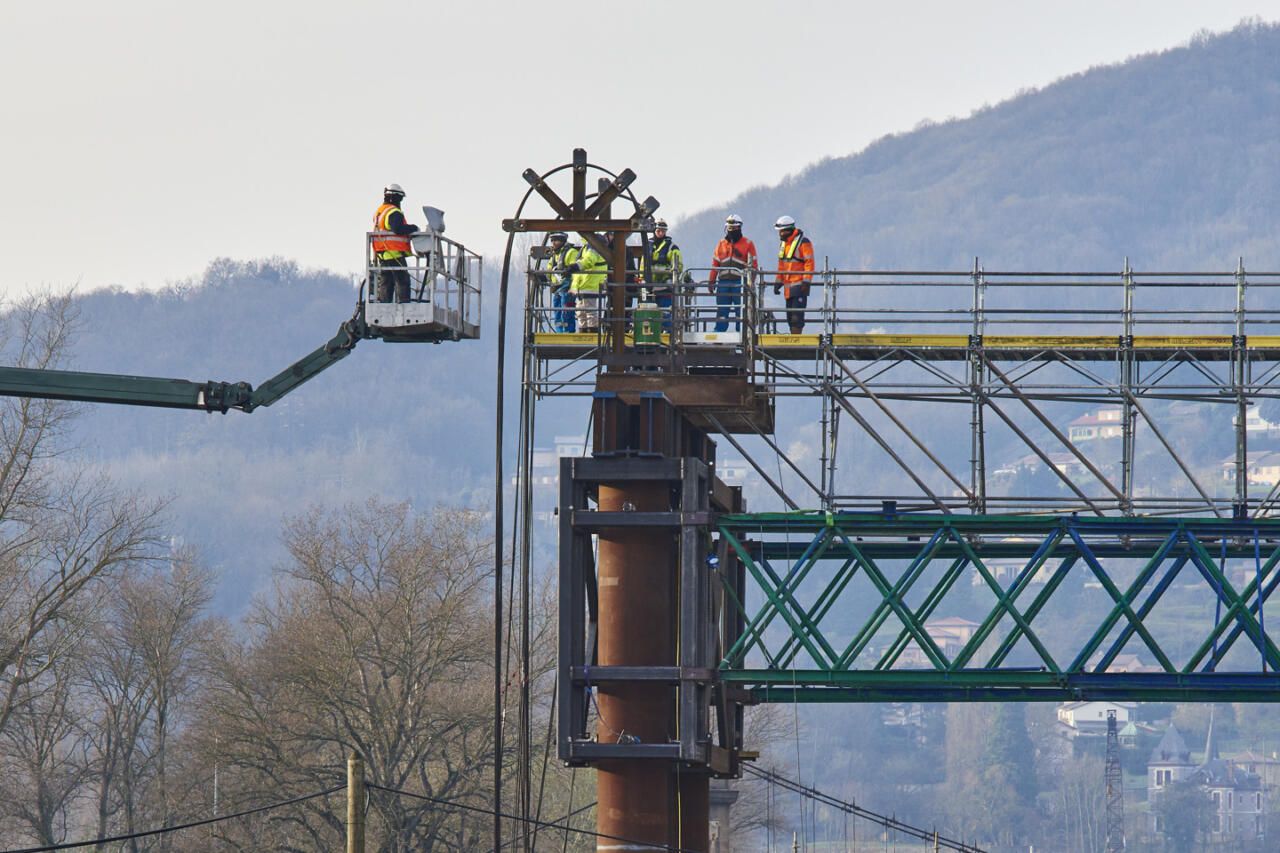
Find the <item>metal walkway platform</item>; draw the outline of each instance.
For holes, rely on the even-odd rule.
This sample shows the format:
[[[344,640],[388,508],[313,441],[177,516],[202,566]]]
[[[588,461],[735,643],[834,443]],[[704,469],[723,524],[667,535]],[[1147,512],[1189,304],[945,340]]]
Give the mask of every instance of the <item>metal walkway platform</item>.
[[[1062,358],[1083,361],[1113,361],[1129,355],[1140,361],[1162,361],[1181,358],[1208,361],[1229,361],[1242,350],[1251,361],[1280,361],[1280,335],[1248,335],[1238,344],[1231,335],[1137,336],[1127,341],[1123,336],[1072,335],[994,335],[980,336],[925,334],[831,334],[829,344],[840,359],[875,360],[900,352],[915,352],[936,361],[967,361],[978,351],[997,361],[1022,360],[1037,357]],[[540,332],[532,335],[532,352],[540,359],[578,359],[592,356],[604,344],[598,334]],[[818,334],[762,334],[755,336],[755,347],[761,358],[812,360],[827,344],[826,335]],[[740,347],[699,343],[699,350],[729,352]],[[663,335],[663,345],[669,345],[670,335]],[[634,346],[634,339],[628,334],[627,346]]]

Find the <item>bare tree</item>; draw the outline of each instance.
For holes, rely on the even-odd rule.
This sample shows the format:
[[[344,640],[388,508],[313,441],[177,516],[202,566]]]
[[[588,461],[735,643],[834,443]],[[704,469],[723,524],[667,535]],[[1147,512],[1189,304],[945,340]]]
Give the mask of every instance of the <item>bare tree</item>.
[[[155,549],[158,506],[121,493],[106,480],[83,469],[66,445],[65,430],[74,408],[63,402],[8,397],[0,398],[0,737],[5,745],[4,797],[7,813],[32,837],[47,844],[64,839],[72,827],[69,816],[81,795],[90,751],[79,704],[84,658],[78,653],[120,576],[147,561]],[[10,365],[39,369],[63,367],[77,320],[71,296],[30,296],[0,314],[0,361]]]
[[[157,507],[119,493],[103,480],[59,464],[60,438],[71,410],[64,404],[53,401],[0,397],[0,731],[35,683],[73,649],[85,630],[85,614],[100,597],[94,595],[124,567],[145,558],[154,542]],[[28,298],[0,318],[0,357],[11,365],[41,368],[60,366],[76,319],[69,296]]]
[[[213,579],[189,551],[181,551],[167,565],[123,578],[88,645],[86,679],[92,701],[86,724],[94,744],[93,783],[96,792],[96,836],[103,837],[116,828],[126,832],[172,823],[176,809],[168,751],[191,710],[188,700],[198,686],[199,651],[209,621],[204,611],[211,597]],[[155,842],[159,850],[169,849],[169,839],[163,835]]]
[[[65,842],[74,824],[73,811],[82,794],[89,763],[89,744],[80,726],[75,706],[75,678],[81,661],[75,656],[65,656],[45,672],[39,680],[25,683],[6,727],[0,731],[0,815],[10,821],[14,828],[6,836],[29,838],[42,846]]]
[[[251,638],[224,642],[212,652],[217,680],[203,701],[206,763],[218,762],[225,802],[256,803],[322,790],[342,782],[347,754],[353,750],[365,758],[369,782],[422,797],[486,805],[484,772],[493,750],[489,735],[490,629],[487,603],[490,549],[482,518],[471,512],[441,509],[419,516],[406,506],[373,502],[339,512],[314,510],[286,523],[285,540],[291,559],[279,572],[275,598],[260,605],[250,620]],[[423,799],[374,790],[370,796],[370,850],[469,850],[483,820]],[[343,816],[324,801],[312,801],[285,815],[225,831],[223,841],[246,849],[331,849],[340,843]]]

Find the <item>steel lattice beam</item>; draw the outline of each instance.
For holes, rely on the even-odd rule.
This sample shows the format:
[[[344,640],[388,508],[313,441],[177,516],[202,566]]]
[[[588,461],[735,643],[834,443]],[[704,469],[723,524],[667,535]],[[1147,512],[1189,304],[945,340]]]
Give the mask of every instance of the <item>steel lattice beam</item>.
[[[1280,701],[1280,650],[1265,629],[1266,604],[1280,581],[1280,519],[1102,518],[1067,516],[977,516],[900,514],[890,508],[885,513],[769,513],[720,516],[717,527],[722,542],[743,564],[747,581],[725,589],[725,607],[742,627],[719,665],[722,680],[751,690],[759,701],[1060,701],[1101,697],[1139,701]],[[945,603],[970,576],[991,604],[986,613],[966,624],[961,640],[940,636],[935,618],[946,614]],[[1092,587],[1093,608],[1073,604],[1069,638],[1046,614],[1058,600]],[[1127,650],[1150,662],[1143,671],[1114,672],[1116,658]]]

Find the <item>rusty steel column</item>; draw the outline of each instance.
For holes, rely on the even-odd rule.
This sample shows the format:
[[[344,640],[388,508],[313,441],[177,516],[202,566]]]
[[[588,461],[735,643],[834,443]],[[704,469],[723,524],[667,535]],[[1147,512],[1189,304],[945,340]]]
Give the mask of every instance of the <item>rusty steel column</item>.
[[[679,846],[685,850],[704,851],[709,850],[709,784],[710,776],[704,772],[686,772],[678,775],[678,783],[679,825],[680,829]]]
[[[676,551],[674,537],[664,530],[614,528],[600,532],[598,546],[599,625],[598,661],[601,666],[670,666],[675,664],[675,577]],[[601,833],[661,847],[674,845],[677,833],[674,819],[675,789],[672,769],[665,761],[632,759],[601,762],[598,766],[598,828]],[[600,742],[609,743],[636,737],[641,743],[667,743],[676,736],[673,687],[652,683],[602,683],[598,693]],[[664,483],[629,482],[599,485],[598,508],[605,512],[671,510],[669,491]],[[597,850],[645,849],[607,838],[599,838]]]

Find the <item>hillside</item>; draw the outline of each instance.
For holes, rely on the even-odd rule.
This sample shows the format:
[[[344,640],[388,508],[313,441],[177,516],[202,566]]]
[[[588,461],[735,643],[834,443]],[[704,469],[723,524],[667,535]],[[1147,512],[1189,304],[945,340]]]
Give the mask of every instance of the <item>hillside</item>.
[[[968,268],[977,254],[988,269],[1119,269],[1127,255],[1136,268],[1233,269],[1238,255],[1254,270],[1280,267],[1280,27],[1249,24],[1172,50],[1090,70],[959,119],[880,139],[860,153],[818,162],[778,186],[751,188],[724,205],[679,222],[675,234],[692,266],[709,257],[725,212],[738,212],[767,258],[774,244],[771,223],[780,212],[793,214],[836,268]],[[218,415],[102,406],[85,408],[76,438],[88,457],[139,490],[174,496],[171,511],[180,537],[203,548],[223,579],[222,606],[239,609],[279,556],[279,518],[312,502],[341,503],[375,495],[427,504],[441,501],[487,507],[491,501],[496,264],[489,263],[484,339],[456,345],[399,347],[368,341],[344,362],[275,405],[252,415]],[[80,369],[198,379],[261,381],[328,339],[354,306],[352,282],[275,259],[255,262],[215,261],[201,278],[158,293],[94,292],[80,297],[83,326],[74,357]],[[866,488],[896,490],[897,473],[868,441],[845,432],[840,467]],[[804,465],[815,466],[816,413],[796,403],[779,414],[781,443]],[[539,406],[539,442],[584,432],[585,406],[574,402]],[[921,413],[915,423],[924,436],[965,457],[964,439],[944,421]],[[518,344],[508,348],[509,400],[518,380]],[[641,175],[639,187],[662,198],[662,175]],[[753,510],[773,506],[763,488],[748,489]]]
[[[747,221],[744,230],[767,256],[776,242],[770,225],[782,212],[793,215],[836,269],[969,268],[977,255],[987,269],[1120,269],[1127,255],[1136,269],[1233,269],[1240,255],[1252,269],[1280,269],[1280,100],[1280,26],[1244,23],[1227,34],[1197,37],[1190,45],[1083,72],[958,119],[883,138],[858,153],[813,164],[776,187],[756,187],[678,223],[676,237],[688,257],[708,259],[726,213],[737,212]]]
[[[282,553],[279,543],[280,518],[315,503],[338,505],[377,496],[427,507],[439,502],[486,508],[492,502],[493,350],[483,341],[438,345],[393,345],[367,340],[347,358],[271,406],[251,413],[218,414],[118,406],[82,406],[75,438],[89,460],[99,462],[124,485],[172,499],[171,512],[180,538],[203,549],[222,579],[222,603],[235,610],[244,605]],[[301,271],[291,262],[276,259],[250,263],[216,260],[201,278],[158,293],[94,292],[80,298],[80,328],[72,365],[85,370],[190,379],[261,382],[330,339],[355,306],[355,285],[330,273]]]

